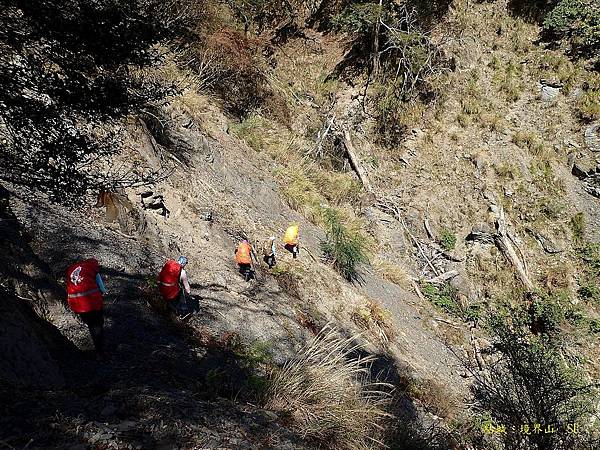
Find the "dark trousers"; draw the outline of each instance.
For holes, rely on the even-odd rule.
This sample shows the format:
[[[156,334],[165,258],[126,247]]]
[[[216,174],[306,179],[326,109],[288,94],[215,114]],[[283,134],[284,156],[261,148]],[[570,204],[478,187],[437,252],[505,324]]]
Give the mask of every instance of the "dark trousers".
[[[239,264],[239,271],[244,277],[246,281],[248,281],[253,277],[253,273],[252,269],[251,264]]]
[[[265,263],[269,266],[270,269],[274,266],[276,265],[276,261],[274,253],[270,255],[265,255],[263,259],[264,259]]]
[[[104,318],[102,309],[97,311],[92,311],[84,313],[80,313],[79,316],[84,323],[88,326],[91,337],[95,348],[98,353],[102,353],[104,349],[104,336],[103,332]]]
[[[187,295],[183,289],[180,289],[180,292],[178,296],[172,300],[168,301],[169,305],[180,317],[186,315],[189,311],[187,299]]]
[[[296,258],[299,252],[299,245],[297,245],[285,244],[284,248],[293,254],[293,258]]]

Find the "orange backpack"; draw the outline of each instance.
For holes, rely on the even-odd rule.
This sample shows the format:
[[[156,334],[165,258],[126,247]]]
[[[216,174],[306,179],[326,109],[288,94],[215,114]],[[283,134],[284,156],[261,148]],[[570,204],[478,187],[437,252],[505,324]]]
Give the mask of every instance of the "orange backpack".
[[[235,256],[237,264],[252,264],[251,255],[251,248],[249,244],[243,242],[239,244]]]

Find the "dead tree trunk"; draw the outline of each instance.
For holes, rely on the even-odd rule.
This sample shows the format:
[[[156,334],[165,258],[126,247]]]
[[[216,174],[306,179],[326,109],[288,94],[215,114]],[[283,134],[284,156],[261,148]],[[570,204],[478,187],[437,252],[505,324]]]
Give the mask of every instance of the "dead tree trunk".
[[[528,292],[534,291],[535,287],[529,278],[524,260],[521,260],[518,256],[508,231],[504,212],[503,208],[500,207],[496,223],[497,232],[494,236],[494,241],[496,245],[506,258],[514,267],[520,280],[526,288]]]
[[[353,169],[357,174],[364,188],[369,192],[373,191],[367,172],[362,165],[359,157],[352,143],[350,131],[346,128],[343,133],[344,139],[344,145],[350,161],[350,163]]]

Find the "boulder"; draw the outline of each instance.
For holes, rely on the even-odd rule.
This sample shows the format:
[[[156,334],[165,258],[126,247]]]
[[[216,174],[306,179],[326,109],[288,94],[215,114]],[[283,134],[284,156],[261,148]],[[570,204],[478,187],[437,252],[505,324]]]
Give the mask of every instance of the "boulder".
[[[556,99],[560,93],[560,88],[558,88],[546,85],[541,86],[540,98],[541,100],[547,102],[552,101]]]
[[[587,127],[584,133],[584,140],[587,148],[594,152],[600,152],[600,123],[596,123]]]

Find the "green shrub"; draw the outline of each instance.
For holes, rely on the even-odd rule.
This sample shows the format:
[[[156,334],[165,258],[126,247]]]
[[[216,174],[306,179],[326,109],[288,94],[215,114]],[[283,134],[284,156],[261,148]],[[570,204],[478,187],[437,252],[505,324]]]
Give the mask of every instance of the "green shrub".
[[[446,228],[443,228],[441,232],[440,241],[440,243],[445,250],[449,251],[454,249],[457,241],[457,239],[456,235]]]
[[[349,281],[353,281],[358,279],[358,274],[356,268],[358,264],[369,262],[366,252],[366,247],[364,238],[357,231],[351,230],[342,223],[339,212],[331,208],[327,208],[323,210],[323,221],[326,231],[326,241],[321,243],[321,248],[325,257],[341,275]]]
[[[469,305],[465,310],[463,314],[463,319],[467,322],[474,322],[478,321],[481,317],[482,309],[483,311],[483,306],[480,304],[472,304],[474,305]]]
[[[565,321],[565,312],[571,308],[568,299],[558,294],[548,295],[537,295],[532,302],[530,308],[530,319],[534,325],[538,330],[547,333],[558,331],[560,326]]]
[[[354,34],[354,33],[365,34],[370,32],[373,26],[380,16],[382,11],[378,4],[366,2],[364,3],[351,3],[332,19],[332,25],[334,29],[343,31]]]
[[[564,432],[568,423],[585,423],[594,409],[593,399],[597,388],[586,383],[577,368],[568,364],[561,356],[562,350],[561,342],[557,337],[548,335],[532,336],[522,324],[528,319],[522,310],[492,316],[489,325],[495,340],[495,358],[486,371],[471,370],[475,380],[473,388],[477,402],[476,410],[483,414],[489,414],[492,423],[505,426],[507,432],[496,434],[503,444],[502,448],[545,449],[572,448],[588,448],[589,443],[581,442],[586,435]],[[554,424],[558,433],[521,433],[523,424]]]
[[[597,57],[600,55],[600,8],[596,0],[560,0],[556,6],[547,14],[543,23],[543,27],[545,31],[554,36],[561,38],[566,38],[575,51]]]
[[[445,284],[440,287],[429,283],[424,283],[422,286],[422,293],[436,306],[442,309],[449,314],[460,317],[461,315],[461,310],[455,299],[455,290],[449,285]]]
[[[581,243],[583,240],[585,232],[585,218],[584,214],[580,212],[572,217],[569,223],[570,229],[571,227],[573,241],[577,244]]]

